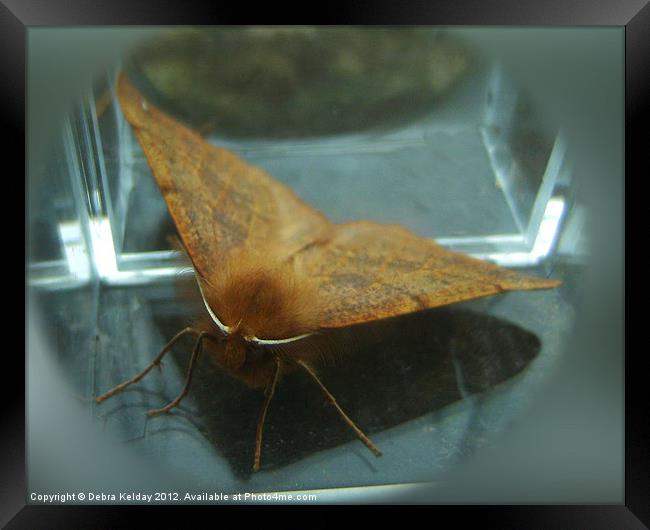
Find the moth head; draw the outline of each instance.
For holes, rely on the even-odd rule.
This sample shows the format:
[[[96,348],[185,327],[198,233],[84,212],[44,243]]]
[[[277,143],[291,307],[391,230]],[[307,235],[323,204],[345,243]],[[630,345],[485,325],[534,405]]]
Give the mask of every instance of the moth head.
[[[213,323],[225,337],[237,337],[247,344],[263,347],[279,346],[298,341],[308,336],[317,329],[318,308],[317,303],[318,297],[309,284],[296,277],[291,269],[267,266],[251,268],[244,259],[236,269],[224,268],[218,278],[208,280],[198,275],[197,279],[205,307]]]
[[[230,372],[236,372],[242,369],[247,357],[247,346],[238,333],[234,333],[227,336],[223,350],[218,357],[219,362]]]
[[[241,318],[235,325],[228,325],[223,323],[204,297],[205,305],[212,321],[220,329],[224,339],[218,348],[212,350],[215,360],[226,372],[252,387],[262,387],[266,385],[274,370],[276,357],[286,351],[285,345],[291,345],[311,335],[308,333],[284,339],[259,339]]]

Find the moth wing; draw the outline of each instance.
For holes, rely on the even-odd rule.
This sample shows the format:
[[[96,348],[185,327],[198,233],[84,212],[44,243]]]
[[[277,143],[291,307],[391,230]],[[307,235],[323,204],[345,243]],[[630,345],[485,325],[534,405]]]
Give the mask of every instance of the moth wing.
[[[298,198],[292,190],[273,179],[261,169],[245,162],[228,150],[212,145],[198,134],[165,114],[148,101],[122,72],[117,80],[117,94],[126,119],[132,126],[177,227],[184,246],[198,271],[206,279],[218,273],[222,257],[229,256],[233,250],[252,249],[257,253],[290,255],[331,231],[332,226],[324,216]]]
[[[317,282],[323,318],[321,322],[322,328],[336,328],[473,299],[509,290],[541,289],[555,287],[560,281],[526,276],[501,267],[448,250],[428,239],[419,237],[399,225],[384,225],[363,221],[337,225],[333,236],[326,244],[310,247],[296,257],[296,268]]]
[[[481,297],[507,290],[549,288],[558,285],[557,281],[530,277],[452,252],[399,226],[362,222],[333,225],[320,213],[303,202],[287,187],[271,178],[266,172],[245,162],[231,152],[208,143],[200,135],[159,111],[121,73],[117,85],[118,97],[127,120],[132,126],[168,206],[184,245],[198,272],[205,278],[213,278],[220,272],[221,260],[237,250],[250,250],[277,260],[292,259],[295,270],[316,282],[319,295],[318,303],[322,312],[321,327],[341,327]]]

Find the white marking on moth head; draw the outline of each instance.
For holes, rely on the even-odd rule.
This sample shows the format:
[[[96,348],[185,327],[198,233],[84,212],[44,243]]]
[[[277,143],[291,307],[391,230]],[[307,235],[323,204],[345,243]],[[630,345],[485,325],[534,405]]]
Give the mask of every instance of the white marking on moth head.
[[[231,327],[226,325],[221,322],[209,305],[206,298],[201,285],[201,281],[197,276],[197,281],[204,304],[208,312],[212,319],[218,327],[224,334],[229,335],[232,331]]]
[[[246,339],[250,342],[261,345],[277,345],[290,343],[307,337],[311,335],[311,333],[306,333],[293,337],[285,339],[260,339],[254,336]]]
[[[146,100],[142,99],[141,102],[141,107],[144,112],[148,111],[148,104]]]

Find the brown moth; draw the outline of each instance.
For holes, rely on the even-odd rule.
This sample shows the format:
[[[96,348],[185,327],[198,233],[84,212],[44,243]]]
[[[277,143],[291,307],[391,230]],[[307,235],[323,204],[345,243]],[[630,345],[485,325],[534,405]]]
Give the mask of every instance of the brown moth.
[[[527,276],[448,250],[399,226],[363,221],[333,224],[325,216],[299,199],[292,191],[259,168],[245,162],[231,152],[208,143],[200,135],[163,113],[141,95],[123,73],[117,80],[117,93],[124,115],[133,128],[164,197],[186,251],[193,264],[207,316],[199,328],[188,327],[176,334],[145,370],[96,399],[100,402],[141,380],[185,334],[196,338],[182,394],[163,408],[149,411],[150,416],[170,411],[189,391],[193,369],[203,349],[228,373],[251,387],[264,388],[264,400],[257,423],[254,469],[260,468],[262,433],[266,413],[279,380],[290,371],[301,370],[314,381],[359,439],[378,457],[382,453],[343,410],[317,376],[318,354],[307,337],[333,329],[401,315],[511,290],[543,289],[558,286],[560,281]]]

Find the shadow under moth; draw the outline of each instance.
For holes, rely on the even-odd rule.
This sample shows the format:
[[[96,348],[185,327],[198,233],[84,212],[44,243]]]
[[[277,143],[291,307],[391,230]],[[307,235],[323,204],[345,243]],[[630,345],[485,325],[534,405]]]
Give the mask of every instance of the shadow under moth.
[[[527,276],[451,251],[400,226],[364,221],[335,224],[261,169],[247,163],[229,151],[206,142],[201,135],[163,113],[147,100],[122,72],[117,79],[117,94],[123,113],[133,129],[166,202],[182,242],[194,268],[205,311],[200,325],[185,328],[175,335],[143,371],[97,398],[99,403],[136,383],[155,367],[183,336],[196,337],[182,392],[166,406],[147,412],[153,416],[170,411],[187,395],[198,358],[204,351],[227,373],[252,387],[265,390],[257,422],[253,469],[260,469],[263,427],[278,382],[289,372],[300,371],[313,382],[356,435],[377,457],[381,452],[348,415],[318,377],[318,368],[325,352],[315,337],[326,335],[327,331],[380,320],[512,290],[555,288],[560,281]]]

